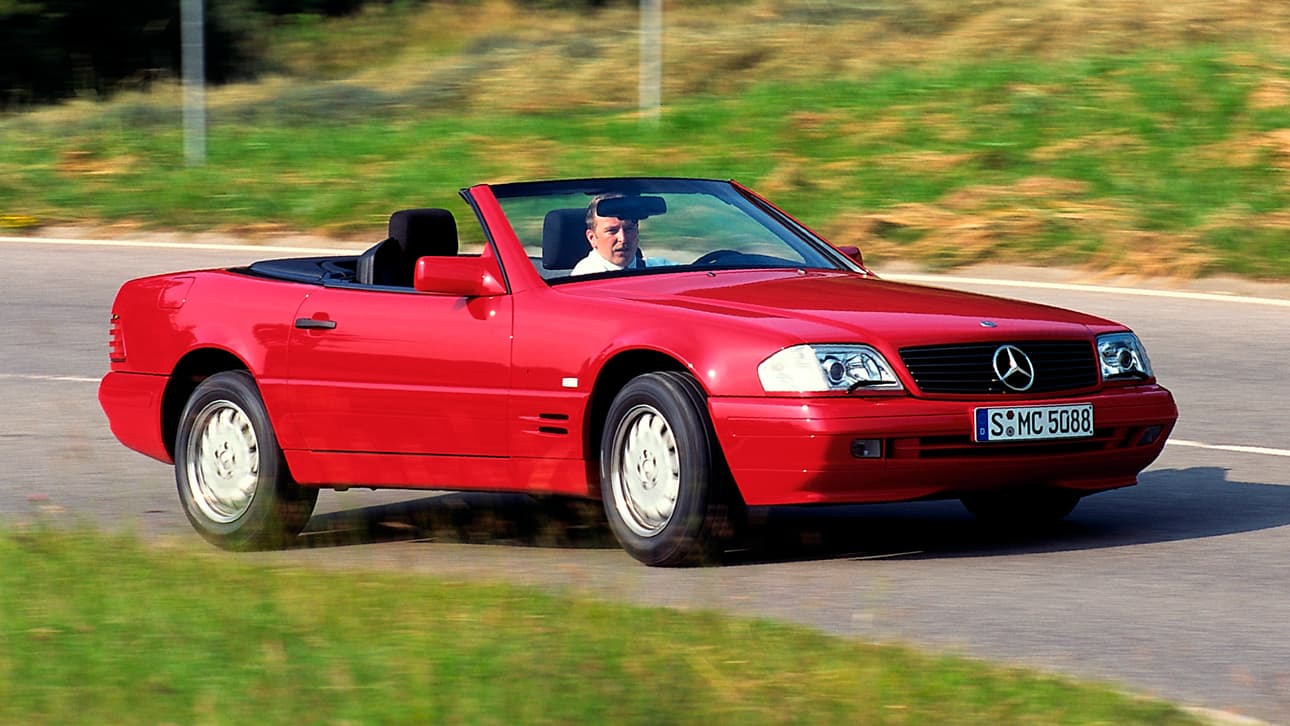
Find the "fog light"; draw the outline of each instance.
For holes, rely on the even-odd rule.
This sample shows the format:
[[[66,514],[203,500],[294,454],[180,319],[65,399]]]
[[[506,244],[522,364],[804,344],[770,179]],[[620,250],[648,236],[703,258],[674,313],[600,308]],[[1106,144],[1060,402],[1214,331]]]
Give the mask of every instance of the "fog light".
[[[1154,443],[1160,436],[1162,429],[1160,425],[1154,425],[1146,428],[1141,435],[1137,443],[1138,446],[1145,446]]]
[[[854,458],[882,458],[882,439],[856,439],[852,441],[850,448],[851,453]]]

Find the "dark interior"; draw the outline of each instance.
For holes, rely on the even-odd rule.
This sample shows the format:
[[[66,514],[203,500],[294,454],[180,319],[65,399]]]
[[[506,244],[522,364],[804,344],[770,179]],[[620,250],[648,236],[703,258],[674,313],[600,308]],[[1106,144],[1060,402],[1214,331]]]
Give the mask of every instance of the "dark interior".
[[[403,210],[394,213],[389,220],[389,237],[358,255],[276,259],[253,263],[247,270],[253,274],[311,284],[342,283],[411,288],[417,259],[423,256],[456,256],[458,249],[457,229],[452,213],[443,209],[427,208]]]

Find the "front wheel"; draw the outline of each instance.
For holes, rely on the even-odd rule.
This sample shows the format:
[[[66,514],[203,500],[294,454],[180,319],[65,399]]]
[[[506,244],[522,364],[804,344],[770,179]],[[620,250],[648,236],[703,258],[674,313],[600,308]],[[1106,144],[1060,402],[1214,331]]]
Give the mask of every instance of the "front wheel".
[[[245,371],[227,371],[210,376],[198,385],[185,406],[178,429],[175,450],[175,470],[178,493],[190,523],[208,541],[231,550],[281,546],[299,533],[310,519],[318,494],[317,488],[301,487],[291,479],[254,379]]]
[[[609,410],[601,443],[601,494],[610,529],[628,553],[645,564],[663,566],[705,561],[715,556],[723,534],[730,530],[731,513],[738,510],[738,499],[728,479],[713,434],[702,389],[690,375],[676,372],[653,372],[634,378],[617,394]]]

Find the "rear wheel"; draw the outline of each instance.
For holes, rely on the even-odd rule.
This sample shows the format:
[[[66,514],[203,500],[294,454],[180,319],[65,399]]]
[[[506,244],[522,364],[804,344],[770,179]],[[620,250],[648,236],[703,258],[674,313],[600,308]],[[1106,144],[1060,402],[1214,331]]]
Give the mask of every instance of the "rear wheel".
[[[1028,490],[980,493],[962,496],[961,502],[978,521],[989,526],[1004,529],[1034,529],[1055,523],[1069,514],[1079,502],[1081,495],[1070,491],[1054,489]]]
[[[229,371],[212,375],[197,386],[187,403],[181,417],[175,449],[175,472],[179,496],[191,525],[205,538],[221,547],[236,549],[282,546],[301,531],[310,518],[319,492],[316,488],[300,487],[291,479],[254,379],[244,371]]]
[[[702,389],[690,375],[676,372],[654,372],[635,377],[617,394],[609,410],[601,444],[601,493],[611,530],[628,553],[647,565],[674,565],[705,561],[718,555],[720,543],[733,529],[734,515],[741,509],[717,449]]]

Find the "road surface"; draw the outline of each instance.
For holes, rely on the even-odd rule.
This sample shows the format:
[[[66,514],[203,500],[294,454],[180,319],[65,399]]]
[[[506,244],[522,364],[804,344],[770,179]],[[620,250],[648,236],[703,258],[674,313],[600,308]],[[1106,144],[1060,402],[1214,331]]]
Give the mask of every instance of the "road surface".
[[[1182,416],[1170,445],[1134,488],[1093,496],[1049,535],[993,540],[954,502],[761,512],[753,541],[724,568],[663,570],[641,567],[616,547],[600,521],[566,501],[539,502],[519,496],[354,491],[323,493],[314,519],[297,550],[233,556],[351,568],[387,568],[461,578],[495,578],[641,603],[777,618],[868,641],[900,641],[1108,682],[1189,705],[1224,709],[1284,724],[1290,719],[1290,287],[1253,290],[1261,299],[1069,285],[1069,272],[1027,270],[1024,283],[961,276],[911,279],[1071,307],[1126,322],[1144,338],[1159,377],[1176,395]],[[0,519],[60,518],[197,542],[177,504],[171,468],[124,449],[112,438],[95,398],[97,380],[107,368],[107,319],[114,291],[126,278],[169,270],[237,264],[283,253],[254,248],[173,248],[0,240],[6,278],[0,312],[0,461]]]

